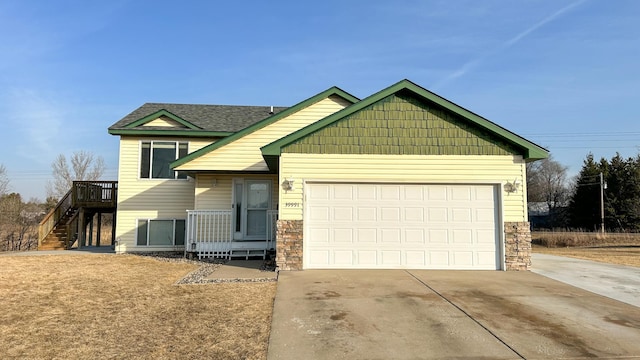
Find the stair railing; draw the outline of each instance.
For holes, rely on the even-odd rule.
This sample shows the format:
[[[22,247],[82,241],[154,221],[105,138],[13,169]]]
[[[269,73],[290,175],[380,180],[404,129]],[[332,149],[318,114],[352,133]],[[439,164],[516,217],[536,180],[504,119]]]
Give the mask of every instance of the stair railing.
[[[38,245],[41,246],[43,241],[54,229],[60,222],[72,205],[72,192],[70,189],[56,205],[43,219],[39,224],[39,228]]]

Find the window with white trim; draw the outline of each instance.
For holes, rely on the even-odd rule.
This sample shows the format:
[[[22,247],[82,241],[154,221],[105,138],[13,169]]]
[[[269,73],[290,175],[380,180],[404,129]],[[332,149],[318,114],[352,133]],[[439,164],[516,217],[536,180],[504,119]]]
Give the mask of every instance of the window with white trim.
[[[186,232],[185,229],[185,219],[170,219],[166,220],[148,219],[138,219],[136,246],[165,246],[184,245]]]
[[[188,154],[188,142],[166,141],[141,141],[140,178],[147,179],[187,179],[186,173],[182,171],[174,171],[169,166],[172,162]]]

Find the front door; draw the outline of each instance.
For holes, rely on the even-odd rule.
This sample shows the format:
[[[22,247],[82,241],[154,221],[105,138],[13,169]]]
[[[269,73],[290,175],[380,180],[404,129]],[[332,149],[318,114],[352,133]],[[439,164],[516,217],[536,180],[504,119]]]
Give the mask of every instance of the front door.
[[[233,193],[234,235],[234,240],[265,240],[267,229],[267,210],[269,209],[271,188],[271,181],[264,180],[234,179]]]

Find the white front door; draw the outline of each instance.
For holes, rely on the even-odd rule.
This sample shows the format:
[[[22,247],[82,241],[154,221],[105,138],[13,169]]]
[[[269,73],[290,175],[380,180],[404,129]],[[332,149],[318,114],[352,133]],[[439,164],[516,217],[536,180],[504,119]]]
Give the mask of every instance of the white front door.
[[[233,193],[234,235],[234,240],[265,240],[267,229],[267,212],[270,203],[271,181],[265,180],[234,179]]]

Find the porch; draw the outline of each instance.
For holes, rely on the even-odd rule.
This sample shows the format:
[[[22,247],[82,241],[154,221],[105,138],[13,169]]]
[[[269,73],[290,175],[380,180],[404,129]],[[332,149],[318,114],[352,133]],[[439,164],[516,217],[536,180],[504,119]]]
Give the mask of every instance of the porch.
[[[196,256],[200,259],[207,258],[216,258],[223,259],[259,257],[265,259],[269,250],[275,250],[276,224],[278,217],[278,210],[265,210],[264,224],[260,221],[253,221],[258,226],[253,229],[254,236],[250,239],[238,239],[236,235],[237,231],[235,224],[239,223],[233,210],[187,210],[185,256]]]

